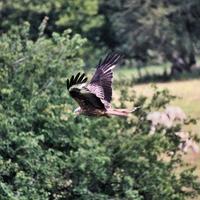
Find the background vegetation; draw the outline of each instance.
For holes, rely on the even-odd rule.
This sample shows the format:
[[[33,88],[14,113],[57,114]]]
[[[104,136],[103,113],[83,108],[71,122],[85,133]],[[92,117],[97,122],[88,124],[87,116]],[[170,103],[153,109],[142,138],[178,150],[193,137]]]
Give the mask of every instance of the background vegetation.
[[[46,15],[49,19],[45,32],[50,38],[54,31],[61,32],[70,27],[73,33],[78,33],[87,38],[88,42],[84,51],[85,60],[90,64],[99,57],[99,54],[104,52],[108,49],[119,50],[124,54],[131,66],[136,62],[138,68],[146,63],[161,63],[165,61],[171,62],[172,74],[183,71],[190,71],[192,66],[196,63],[196,58],[199,54],[199,35],[200,27],[199,23],[200,15],[200,5],[198,0],[163,0],[165,1],[153,0],[144,1],[138,0],[127,0],[123,1],[117,0],[93,0],[95,1],[85,0],[68,1],[62,0],[42,0],[42,1],[28,0],[24,1],[18,0],[12,1],[1,1],[0,5],[1,13],[0,30],[3,32],[7,31],[12,27],[17,26],[25,21],[29,21],[30,25],[30,35],[32,39],[36,39],[38,35],[38,27]],[[92,57],[90,54],[92,51]]]
[[[158,76],[158,80],[168,80],[183,71],[191,72],[196,63],[199,51],[199,14],[200,4],[197,0],[187,1],[152,1],[130,0],[120,1],[58,0],[54,1],[18,0],[10,1],[2,0],[0,4],[0,136],[0,200],[61,200],[68,199],[101,200],[105,199],[144,200],[179,200],[199,197],[200,187],[199,177],[194,174],[195,168],[185,164],[178,146],[181,142],[174,132],[190,130],[190,124],[197,121],[188,118],[183,125],[177,124],[167,128],[162,126],[158,127],[154,135],[149,135],[151,125],[146,117],[150,112],[164,109],[174,98],[167,90],[155,90],[151,95],[145,94],[138,96],[131,88],[135,81],[130,72],[137,72],[130,67],[137,66],[139,70],[137,80],[143,82],[144,78],[141,70],[145,70],[145,76],[155,80],[155,76],[147,76],[146,70],[155,71],[159,68],[164,75]],[[125,68],[116,75],[115,89],[117,94],[117,105],[123,107],[141,106],[141,109],[128,119],[114,118],[88,118],[74,116],[73,109],[77,106],[69,96],[66,90],[66,79],[76,72],[95,65],[98,61],[100,55],[104,54],[108,49],[121,51],[125,56]],[[142,66],[160,64],[152,69]],[[168,61],[164,71],[161,63]],[[191,134],[194,139],[199,140]]]

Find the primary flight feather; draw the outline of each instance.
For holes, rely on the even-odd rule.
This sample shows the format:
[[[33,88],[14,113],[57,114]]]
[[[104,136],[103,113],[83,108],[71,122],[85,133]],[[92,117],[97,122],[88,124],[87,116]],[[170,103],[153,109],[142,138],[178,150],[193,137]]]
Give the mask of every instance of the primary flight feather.
[[[67,79],[67,88],[69,92],[70,96],[76,100],[80,107],[79,107],[74,111],[78,114],[83,114],[89,116],[108,116],[113,115],[126,117],[130,113],[135,110],[130,111],[126,109],[119,109],[111,108],[110,104],[112,97],[112,86],[113,70],[119,61],[121,57],[118,53],[109,53],[103,61],[100,60],[95,72],[90,82],[87,82],[87,78],[84,73],[82,74],[79,72],[75,77],[74,75],[69,79]]]

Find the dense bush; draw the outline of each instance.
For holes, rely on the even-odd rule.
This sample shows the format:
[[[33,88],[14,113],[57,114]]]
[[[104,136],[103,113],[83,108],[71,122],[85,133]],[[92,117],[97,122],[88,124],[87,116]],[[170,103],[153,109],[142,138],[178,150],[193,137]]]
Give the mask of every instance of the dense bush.
[[[158,200],[162,199],[169,200],[180,200],[197,195],[200,190],[197,178],[193,174],[193,169],[186,169],[177,174],[177,170],[182,164],[178,148],[179,141],[174,132],[180,130],[180,126],[170,127],[163,135],[163,127],[159,128],[154,135],[149,136],[150,125],[146,119],[146,115],[149,111],[162,108],[170,101],[171,97],[167,91],[157,91],[150,100],[143,97],[137,99],[128,96],[126,92],[122,87],[120,100],[123,107],[125,101],[133,101],[135,105],[143,107],[135,113],[136,115],[127,119],[117,118],[97,118],[75,117],[72,112],[75,105],[69,97],[66,88],[66,78],[76,71],[82,69],[83,63],[79,53],[84,40],[78,35],[70,36],[70,31],[66,31],[62,34],[54,33],[51,39],[44,38],[42,28],[39,37],[35,42],[29,39],[29,24],[25,23],[23,27],[9,31],[0,38],[0,164],[0,200],[57,200],[71,199],[98,200],[109,199]],[[168,160],[164,159],[168,152],[174,152],[168,155]]]
[[[84,59],[87,63],[87,68],[99,56],[102,51],[105,51],[102,42],[100,40],[102,32],[101,30],[104,23],[104,16],[98,13],[99,7],[99,0],[75,0],[39,0],[24,0],[26,1],[18,0],[12,1],[4,1],[0,2],[0,33],[4,33],[8,31],[11,27],[16,27],[26,21],[29,21],[31,25],[30,28],[30,38],[35,40],[38,36],[38,28],[42,20],[46,17],[48,22],[45,28],[45,34],[49,37],[51,37],[52,33],[56,31],[56,32],[61,33],[66,29],[71,29],[74,33],[78,33],[87,38],[88,42],[83,51],[84,55]],[[94,47],[98,46],[98,48]]]
[[[57,30],[59,32],[67,28],[72,28],[76,32],[87,35],[87,36],[91,35],[90,31],[94,28],[98,28],[103,22],[103,18],[100,14],[99,16],[98,13],[99,0],[92,0],[94,1],[86,0],[67,0],[69,1],[63,0],[56,1],[54,0],[43,0],[39,1],[35,0],[28,0],[24,1],[18,0],[12,1],[4,1],[0,2],[0,8],[1,12],[0,17],[1,21],[0,22],[0,31],[4,32],[8,30],[12,27],[20,24],[25,21],[31,22],[31,37],[36,38],[37,36],[37,29],[41,21],[45,16],[49,16],[49,23],[46,29],[46,33],[50,35],[53,31]]]

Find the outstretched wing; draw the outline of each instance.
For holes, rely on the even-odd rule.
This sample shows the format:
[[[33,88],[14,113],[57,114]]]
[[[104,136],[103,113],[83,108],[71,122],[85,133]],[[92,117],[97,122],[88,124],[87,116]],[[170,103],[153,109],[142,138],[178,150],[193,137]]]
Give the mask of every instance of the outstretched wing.
[[[105,106],[97,96],[89,91],[85,86],[86,80],[87,82],[87,77],[85,77],[85,74],[82,74],[82,76],[80,72],[75,76],[73,76],[69,79],[67,79],[67,88],[69,91],[70,96],[73,98],[77,101],[81,108],[85,110],[98,108],[99,109],[105,109]]]
[[[101,101],[105,104],[106,108],[110,102],[112,98],[112,87],[113,69],[119,61],[121,57],[119,54],[115,53],[109,53],[103,61],[100,60],[94,75],[91,80],[89,84],[87,85],[87,89],[101,99]]]

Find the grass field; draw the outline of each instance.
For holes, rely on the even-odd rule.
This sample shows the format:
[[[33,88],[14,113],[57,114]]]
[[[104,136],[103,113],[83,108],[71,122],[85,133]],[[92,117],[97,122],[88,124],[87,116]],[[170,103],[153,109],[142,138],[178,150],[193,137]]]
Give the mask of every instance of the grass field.
[[[181,107],[187,114],[192,116],[193,117],[199,118],[200,116],[200,89],[197,87],[200,86],[200,80],[189,80],[185,81],[174,81],[166,83],[158,83],[156,84],[159,89],[163,89],[167,88],[170,92],[172,94],[178,97],[175,101],[172,102],[173,104]],[[139,96],[141,94],[146,96],[150,96],[154,93],[153,92],[150,82],[149,84],[144,84],[136,85],[135,84],[134,89]]]
[[[167,88],[173,94],[181,98],[179,98],[172,102],[172,105],[179,106],[184,110],[187,115],[187,116],[191,116],[198,119],[197,124],[193,126],[190,126],[188,130],[186,131],[191,131],[199,135],[200,137],[200,90],[199,88],[200,84],[200,80],[190,80],[188,81],[177,81],[166,83],[159,83],[158,82],[157,87],[161,89]],[[196,154],[192,152],[187,153],[189,154],[184,155],[184,159],[189,163],[191,163],[191,165],[197,166],[197,174],[200,175],[200,153]],[[138,95],[142,94],[147,96],[151,96],[153,92],[152,87],[151,89],[151,84],[142,84],[140,85],[136,85],[135,84],[134,89]]]
[[[197,123],[196,125],[192,125],[186,129],[186,131],[190,131],[200,136],[200,83],[200,79],[192,79],[190,80],[174,81],[163,83],[156,83],[158,89],[165,89],[167,88],[170,92],[172,94],[178,97],[177,99],[171,102],[171,105],[178,106],[182,108],[188,117],[189,116],[190,116],[197,119]],[[184,155],[184,157],[185,161],[189,163],[193,166],[197,167],[196,173],[200,178],[200,153],[196,153],[190,152]],[[151,87],[152,83],[147,83],[149,84],[143,84],[135,85],[130,89],[136,91],[137,96],[142,95],[148,96],[150,97],[153,93],[153,88]],[[136,69],[119,69],[117,72],[117,77],[120,78],[130,80],[134,77],[138,77]],[[156,67],[153,66],[147,69],[149,74],[151,73],[160,74],[164,71],[165,67],[168,71],[168,65],[166,65],[162,67]],[[146,69],[142,69],[141,72],[145,74]],[[196,199],[196,200],[200,200],[200,197]]]
[[[159,89],[163,89],[167,88],[173,96],[174,94],[178,98],[171,103],[175,105],[179,106],[185,111],[187,115],[200,119],[200,88],[199,90],[200,84],[200,79],[187,79],[189,80],[173,81],[162,83],[155,83]],[[138,73],[136,69],[137,68],[130,69],[132,68],[124,69],[122,68],[117,70],[116,75],[118,79],[123,79],[130,80],[134,77],[136,78],[138,77]],[[150,96],[153,94],[152,83],[144,83],[146,84],[141,84],[133,86],[133,88],[136,92],[137,95],[141,95]],[[146,75],[146,71],[148,70],[148,74],[162,74],[165,70],[169,71],[170,64],[166,64],[165,65],[155,66],[151,66],[146,69],[147,68],[141,68],[142,75]],[[200,124],[198,124],[196,128],[194,126],[194,130],[200,133]]]
[[[140,77],[140,76],[153,75],[161,75],[165,70],[168,74],[170,71],[170,63],[165,63],[167,64],[157,65],[151,65],[147,67],[141,67],[140,69],[140,73],[136,67],[124,68],[120,68],[119,66],[116,70],[116,74],[117,78],[126,79],[130,80],[131,79],[136,79]]]

